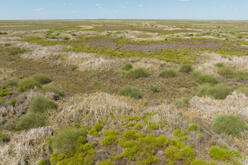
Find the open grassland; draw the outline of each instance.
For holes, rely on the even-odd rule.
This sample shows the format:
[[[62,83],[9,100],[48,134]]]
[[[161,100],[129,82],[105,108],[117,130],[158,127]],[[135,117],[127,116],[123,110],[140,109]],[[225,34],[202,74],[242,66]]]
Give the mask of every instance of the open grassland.
[[[67,165],[163,165],[246,165],[248,161],[248,58],[248,21],[242,21],[135,20],[46,20],[42,21],[0,21],[0,165],[10,164]]]

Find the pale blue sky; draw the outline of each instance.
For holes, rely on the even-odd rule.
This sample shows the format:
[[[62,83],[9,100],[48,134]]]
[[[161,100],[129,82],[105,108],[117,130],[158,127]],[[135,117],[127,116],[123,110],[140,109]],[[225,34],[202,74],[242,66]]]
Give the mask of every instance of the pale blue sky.
[[[248,0],[0,0],[0,20],[19,19],[97,19],[101,18],[108,19],[239,19],[248,20]]]

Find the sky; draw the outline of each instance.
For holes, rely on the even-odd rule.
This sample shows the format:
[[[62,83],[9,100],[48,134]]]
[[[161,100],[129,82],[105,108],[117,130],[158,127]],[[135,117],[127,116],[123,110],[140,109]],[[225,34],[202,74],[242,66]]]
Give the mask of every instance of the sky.
[[[0,0],[0,20],[32,19],[211,19],[242,20],[248,20],[248,0]]]

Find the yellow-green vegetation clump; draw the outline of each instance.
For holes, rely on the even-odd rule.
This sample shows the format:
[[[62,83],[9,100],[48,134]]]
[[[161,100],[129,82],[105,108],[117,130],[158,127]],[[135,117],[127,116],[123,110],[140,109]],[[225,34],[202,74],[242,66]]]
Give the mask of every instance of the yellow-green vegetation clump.
[[[173,69],[167,69],[165,70],[161,72],[160,72],[159,76],[163,78],[167,78],[176,77],[177,75],[176,71]]]
[[[122,66],[122,70],[128,71],[132,69],[133,67],[131,63],[127,63]]]
[[[127,86],[119,89],[119,94],[123,96],[128,96],[133,98],[138,99],[142,98],[142,95],[139,89],[140,88],[138,88],[134,86]]]
[[[212,122],[212,126],[211,126],[213,131],[219,134],[223,134],[230,135],[238,137],[242,135],[241,134],[248,130],[248,124],[239,116],[230,114],[226,114],[224,115],[220,115],[216,116]]]
[[[247,80],[248,78],[248,74],[247,72],[237,71],[236,71],[232,68],[228,66],[224,65],[217,65],[218,69],[217,71],[219,75],[220,75],[225,78],[230,79],[237,79],[235,80],[240,81]]]
[[[36,74],[32,76],[32,78],[41,84],[46,84],[51,82],[52,81],[47,75],[43,74]]]
[[[219,82],[219,81],[214,75],[206,74],[202,73],[198,71],[194,71],[192,74],[192,75],[196,80],[198,82],[202,84],[204,83],[215,84]]]
[[[127,73],[126,76],[129,78],[134,78],[135,79],[144,77],[148,77],[150,75],[149,71],[148,71],[144,68],[138,68],[133,70],[132,70]]]
[[[53,101],[42,96],[39,96],[31,100],[29,107],[30,112],[37,113],[43,113],[47,111],[48,110],[57,109],[58,105],[54,102]]]
[[[103,123],[101,122],[99,122],[95,124],[93,128],[88,131],[89,134],[97,136],[100,131],[101,131],[103,127]]]
[[[211,97],[215,99],[224,99],[229,95],[231,94],[232,90],[226,86],[224,85],[219,84],[215,85],[207,84],[203,84],[198,87],[198,95],[201,96],[207,96]]]
[[[188,64],[184,64],[179,67],[179,72],[188,73],[192,72],[193,70],[193,69],[192,65]]]
[[[240,159],[242,158],[241,154],[238,151],[234,150],[230,150],[226,147],[211,146],[210,151],[209,149],[209,154],[212,159],[224,162],[229,163],[236,165],[241,165]]]
[[[51,92],[55,94],[55,99],[58,99],[64,96],[65,95],[64,92],[57,88],[53,86],[43,86],[41,90],[44,94]]]
[[[18,83],[18,91],[21,92],[27,91],[27,90],[36,88],[40,88],[41,86],[41,84],[37,81],[32,78],[26,78],[22,80]]]

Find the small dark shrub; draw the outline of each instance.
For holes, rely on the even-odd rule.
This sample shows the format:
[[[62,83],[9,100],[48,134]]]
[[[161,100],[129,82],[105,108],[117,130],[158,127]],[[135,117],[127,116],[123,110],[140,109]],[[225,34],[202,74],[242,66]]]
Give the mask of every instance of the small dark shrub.
[[[132,86],[127,86],[125,87],[124,87],[119,90],[119,94],[123,96],[127,96],[137,99],[143,98],[142,97],[140,90],[136,87]]]
[[[248,129],[248,125],[247,124],[243,119],[236,115],[226,114],[224,115],[218,115],[213,121],[211,127],[213,131],[219,134],[223,133],[228,135],[239,136],[241,135],[241,133]]]
[[[189,64],[184,64],[180,66],[179,71],[179,72],[188,73],[192,72],[193,70],[192,66]]]
[[[14,106],[15,106],[15,105],[17,101],[17,99],[16,98],[12,98],[10,102],[11,105]]]
[[[167,78],[176,77],[177,74],[175,70],[171,69],[169,69],[162,71],[159,75],[160,77]]]
[[[122,70],[128,71],[132,69],[133,67],[131,63],[127,63],[123,65]]]
[[[45,93],[51,92],[55,94],[56,99],[60,99],[59,98],[64,96],[64,92],[57,88],[53,86],[43,86],[42,88],[42,92]]]
[[[44,114],[38,113],[28,113],[24,115],[23,115],[17,120],[16,127],[17,130],[28,130],[28,129],[41,127],[46,125],[46,116]]]
[[[79,130],[75,128],[63,128],[52,140],[52,141],[51,145],[52,149],[58,152],[62,152],[73,151],[75,150],[78,144],[77,140],[81,137],[80,141],[84,143],[86,143],[86,135]]]
[[[150,89],[153,93],[157,93],[161,91],[160,90],[159,86],[155,85],[150,88]]]
[[[174,104],[178,106],[184,106],[189,104],[190,99],[187,97],[181,97],[183,98],[179,98],[174,101]]]
[[[36,88],[34,87],[40,88],[41,86],[41,84],[37,81],[32,78],[26,78],[24,79],[18,83],[18,89],[17,89],[19,92],[23,92],[28,90],[31,89]]]
[[[57,109],[57,104],[51,100],[46,98],[42,96],[39,96],[31,100],[31,102],[29,106],[29,110],[36,113],[41,113],[45,112],[50,109]]]
[[[209,149],[209,154],[212,159],[220,161],[227,162],[231,164],[240,165],[241,163],[239,159],[242,157],[240,153],[238,151],[234,150],[229,150],[229,149],[225,147],[211,146],[210,151]]]
[[[51,82],[52,81],[47,75],[43,74],[36,74],[32,76],[32,78],[41,84],[46,84]]]
[[[126,76],[129,78],[137,78],[135,79],[143,77],[148,77],[150,74],[146,69],[142,68],[138,68],[134,70],[128,72]]]

